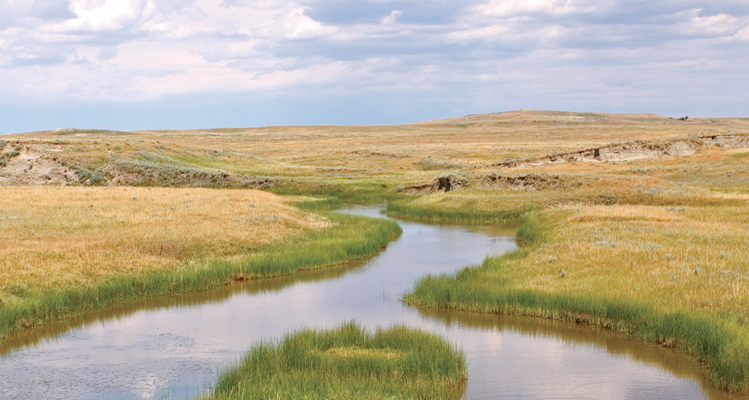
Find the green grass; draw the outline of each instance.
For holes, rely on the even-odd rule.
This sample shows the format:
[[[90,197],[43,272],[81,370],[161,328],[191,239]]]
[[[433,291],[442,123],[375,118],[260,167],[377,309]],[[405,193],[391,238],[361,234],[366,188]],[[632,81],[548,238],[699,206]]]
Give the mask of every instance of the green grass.
[[[287,335],[279,342],[263,342],[252,347],[240,363],[221,374],[214,392],[207,399],[223,400],[234,399],[461,399],[465,392],[466,360],[463,354],[440,337],[402,326],[378,330],[373,334],[366,331],[352,321],[332,330],[319,330],[303,329]]]
[[[713,386],[736,393],[749,393],[749,346],[744,329],[729,319],[686,310],[666,312],[646,303],[628,299],[589,295],[578,295],[566,293],[552,293],[512,287],[517,277],[504,272],[508,263],[527,257],[534,248],[526,248],[498,257],[489,257],[479,266],[466,268],[458,273],[423,277],[415,286],[414,290],[403,297],[406,303],[423,306],[495,313],[508,313],[558,319],[593,325],[633,334],[646,340],[671,346],[691,354],[699,361],[709,367],[709,377]],[[518,234],[520,241],[532,244],[543,242],[545,235],[544,215],[534,212],[523,215]]]
[[[517,209],[501,210],[482,210],[474,211],[452,210],[443,210],[439,209],[414,206],[400,202],[392,202],[387,205],[386,212],[389,216],[403,219],[430,222],[455,223],[510,223],[520,221],[522,215],[530,211],[537,210],[540,206],[532,204]]]
[[[520,245],[533,245],[543,242],[546,238],[546,229],[545,224],[547,220],[546,216],[542,213],[538,211],[533,211],[522,214],[520,218],[520,224],[515,234],[516,243]]]
[[[117,302],[134,300],[142,297],[205,290],[225,285],[231,282],[292,274],[299,270],[319,268],[371,255],[377,252],[400,232],[398,225],[391,221],[336,214],[330,214],[326,217],[338,225],[323,231],[312,233],[288,243],[270,246],[258,255],[250,255],[238,261],[216,260],[184,265],[177,269],[146,273],[140,276],[116,278],[94,286],[75,289],[57,290],[31,294],[21,303],[12,307],[0,306],[0,339],[24,328],[59,319],[91,308],[101,308]]]
[[[315,200],[311,200],[300,202],[295,203],[294,206],[301,209],[309,211],[334,210],[341,207],[342,203],[340,199],[336,197],[331,197],[327,198],[320,198]]]
[[[386,183],[371,181],[365,181],[353,183],[339,184],[322,184],[313,180],[312,182],[295,182],[293,183],[281,182],[276,186],[267,190],[273,193],[280,195],[296,195],[331,198],[336,198],[342,203],[366,205],[379,204],[403,199],[406,196],[394,193],[394,188]]]

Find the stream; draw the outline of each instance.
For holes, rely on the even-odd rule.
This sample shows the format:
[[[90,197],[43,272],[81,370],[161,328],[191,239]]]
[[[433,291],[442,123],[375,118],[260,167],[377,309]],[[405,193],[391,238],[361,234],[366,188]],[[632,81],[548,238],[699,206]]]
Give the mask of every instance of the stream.
[[[457,271],[468,265],[480,263],[487,255],[497,255],[515,249],[512,233],[494,228],[435,225],[399,221],[404,233],[375,257],[324,270],[233,285],[207,292],[144,299],[91,312],[64,321],[25,331],[0,342],[0,399],[189,399],[207,391],[219,372],[236,361],[259,339],[280,339],[284,333],[304,327],[331,328],[351,319],[370,329],[402,324],[440,334],[465,351],[469,365],[465,399],[724,399],[739,398],[711,388],[704,380],[705,372],[688,357],[629,336],[593,328],[535,318],[475,314],[433,309],[420,309],[402,304],[400,299],[422,275]],[[377,207],[348,207],[341,212],[384,218]]]

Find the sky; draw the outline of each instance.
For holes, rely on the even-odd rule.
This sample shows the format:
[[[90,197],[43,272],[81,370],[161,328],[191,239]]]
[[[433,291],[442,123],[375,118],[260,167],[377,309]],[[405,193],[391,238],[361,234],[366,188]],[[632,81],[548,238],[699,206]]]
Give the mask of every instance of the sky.
[[[528,109],[592,112],[646,112],[679,117],[749,116],[749,0],[628,0],[251,0],[0,0],[0,134],[70,127],[128,130],[323,124],[385,124],[411,122],[480,113]]]

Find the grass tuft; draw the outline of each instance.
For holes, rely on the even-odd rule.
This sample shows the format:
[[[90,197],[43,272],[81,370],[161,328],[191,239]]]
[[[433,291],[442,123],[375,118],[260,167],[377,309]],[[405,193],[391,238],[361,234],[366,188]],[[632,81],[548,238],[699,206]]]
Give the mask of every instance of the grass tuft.
[[[304,329],[288,334],[279,342],[263,342],[253,346],[240,363],[222,373],[212,394],[204,398],[217,400],[236,399],[456,399],[462,398],[465,392],[466,362],[464,354],[440,337],[402,326],[378,330],[373,334],[364,330],[357,324],[350,322],[331,330],[318,330]]]
[[[520,224],[516,232],[515,237],[516,242],[520,245],[532,245],[542,243],[546,238],[546,229],[544,224],[549,222],[547,217],[542,213],[537,211],[533,211],[522,214],[520,218]]]

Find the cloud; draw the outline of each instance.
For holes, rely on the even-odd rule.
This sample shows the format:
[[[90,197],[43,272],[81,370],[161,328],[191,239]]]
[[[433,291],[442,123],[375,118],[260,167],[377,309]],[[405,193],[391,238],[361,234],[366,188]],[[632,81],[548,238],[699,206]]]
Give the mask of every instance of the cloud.
[[[402,10],[393,10],[390,14],[382,19],[382,23],[385,24],[393,24],[397,23],[398,17],[402,14]]]
[[[334,25],[377,24],[391,15],[394,10],[400,11],[400,21],[407,24],[418,25],[443,25],[453,23],[465,9],[479,1],[475,0],[466,0],[458,2],[450,0],[398,0],[394,1],[382,0],[305,0],[300,3],[306,7],[305,14],[325,24]]]
[[[153,4],[145,0],[72,0],[70,4],[70,9],[76,16],[76,18],[69,19],[58,29],[74,31],[103,31],[120,30],[131,26],[140,20],[146,14],[153,9]]]
[[[67,2],[58,0],[35,0],[27,14],[45,20],[64,20],[76,17],[75,16],[75,12],[71,11],[70,6]]]
[[[459,2],[448,0],[37,0],[0,0],[0,97],[17,101],[152,101],[170,96],[202,96],[206,93],[284,93],[289,96],[356,93],[381,100],[386,92],[399,99],[428,97],[448,108],[465,109],[466,105],[517,104],[516,108],[536,108],[554,101],[590,109],[603,104],[636,104],[644,97],[717,99],[722,93],[746,103],[734,82],[743,81],[749,58],[744,49],[749,38],[749,5],[744,1],[715,0],[708,4],[695,0],[669,0],[660,2],[611,0],[471,0]]]

